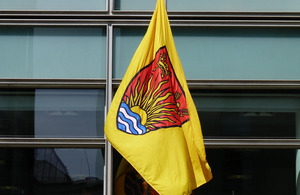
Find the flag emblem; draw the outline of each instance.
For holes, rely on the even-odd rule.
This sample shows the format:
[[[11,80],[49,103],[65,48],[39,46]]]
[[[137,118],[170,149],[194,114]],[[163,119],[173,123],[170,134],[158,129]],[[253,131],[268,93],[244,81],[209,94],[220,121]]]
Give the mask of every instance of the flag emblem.
[[[118,129],[129,134],[140,135],[163,128],[180,126],[189,120],[188,112],[185,94],[177,78],[169,58],[169,56],[165,46],[159,49],[156,53],[155,58],[151,63],[139,71],[133,78],[124,93],[118,110],[117,119],[117,125]]]

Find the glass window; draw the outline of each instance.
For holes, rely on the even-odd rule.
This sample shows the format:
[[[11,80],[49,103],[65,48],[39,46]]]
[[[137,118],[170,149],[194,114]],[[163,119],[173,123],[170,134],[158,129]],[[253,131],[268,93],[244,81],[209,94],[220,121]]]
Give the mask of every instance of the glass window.
[[[39,148],[35,149],[27,148],[8,148],[6,149],[0,148],[0,169],[1,173],[0,184],[0,194],[13,194],[36,195],[45,194],[43,195],[58,194],[74,195],[89,194],[103,194],[103,186],[104,154],[101,149],[81,149]]]
[[[76,137],[104,137],[104,114],[105,94],[104,90],[82,89],[37,89],[33,90],[0,90],[0,132],[1,136],[30,137]]]
[[[249,1],[245,0],[229,0],[225,1],[213,0],[189,0],[188,2],[179,0],[167,0],[167,7],[169,11],[234,11],[238,11],[261,12],[298,12],[300,9],[300,2],[297,0],[288,0],[284,1],[278,0],[253,0]]]
[[[300,107],[300,97],[299,93],[284,94],[274,93],[222,93],[201,93],[193,92],[192,95],[199,114],[204,136],[206,138],[232,138],[230,137],[241,138],[296,138],[300,133],[300,119],[299,115]]]
[[[52,1],[44,0],[26,0],[28,1],[20,0],[1,0],[0,10],[82,10],[86,11],[95,10],[105,10],[106,8],[106,0],[71,0],[73,1],[67,0],[50,0]]]
[[[195,190],[193,194],[198,195],[240,195],[238,194],[247,195],[275,195],[288,194],[292,195],[296,194],[296,169],[300,169],[296,163],[296,158],[297,154],[295,149],[206,149],[207,159],[212,169],[214,178],[211,181]]]
[[[0,78],[105,78],[106,54],[106,33],[105,28],[72,28],[29,27],[1,27],[0,30]]]
[[[250,1],[240,0],[230,0],[226,1],[210,0],[189,0],[188,2],[179,0],[167,0],[167,6],[168,11],[193,11],[218,12],[223,11],[242,12],[240,11],[247,12],[298,12],[300,9],[300,5],[299,1],[295,0],[279,1],[281,0],[254,0]],[[155,9],[155,5],[156,1],[150,1],[142,0],[138,1],[130,0],[115,0],[115,10],[124,10],[128,11],[135,10],[148,10],[152,11]]]
[[[142,10],[153,11],[155,9],[156,1],[140,0],[139,1],[133,0],[115,0],[114,3],[114,9],[117,10],[137,10],[141,11]]]
[[[209,79],[228,80],[300,80],[300,71],[299,67],[300,55],[296,52],[300,50],[300,29],[283,28],[279,29],[269,28],[240,28],[212,27],[208,28],[202,27],[172,27],[176,47],[187,79],[199,79],[204,80]],[[114,78],[122,78],[130,62],[133,55],[145,33],[146,27],[135,28],[127,27],[115,28],[114,35]]]
[[[253,80],[298,80],[300,77],[300,70],[298,64],[300,57],[297,53],[300,46],[300,29],[294,29],[282,28],[280,29],[268,28],[203,28],[199,27],[191,28],[174,27],[173,30],[176,47],[184,69],[187,78],[192,79],[230,79]]]
[[[123,78],[124,75],[131,61],[131,60],[143,37],[146,32],[147,28],[145,27],[115,27],[114,30],[114,35],[113,66],[113,78]]]

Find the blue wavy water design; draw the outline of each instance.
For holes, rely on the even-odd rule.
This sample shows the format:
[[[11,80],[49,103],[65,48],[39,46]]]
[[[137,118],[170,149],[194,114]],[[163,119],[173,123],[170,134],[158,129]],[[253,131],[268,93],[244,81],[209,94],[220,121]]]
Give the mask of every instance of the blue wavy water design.
[[[141,117],[136,113],[132,112],[126,103],[121,103],[118,113],[118,117],[117,122],[118,129],[130,134],[140,135],[146,133],[146,127],[141,124]]]

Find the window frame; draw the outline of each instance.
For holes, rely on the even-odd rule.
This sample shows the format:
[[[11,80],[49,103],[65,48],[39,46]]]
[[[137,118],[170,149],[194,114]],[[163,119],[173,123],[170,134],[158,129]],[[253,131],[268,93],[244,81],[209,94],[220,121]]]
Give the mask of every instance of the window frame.
[[[62,88],[68,89],[81,88],[98,88],[105,89],[106,93],[106,107],[105,116],[113,99],[113,90],[117,88],[122,80],[118,79],[112,79],[113,41],[113,28],[116,26],[148,26],[153,11],[124,11],[114,10],[114,0],[106,0],[106,10],[102,11],[47,11],[1,10],[0,17],[0,26],[35,26],[58,27],[106,27],[106,79],[6,79],[0,78],[0,88],[51,88],[55,89]],[[300,12],[195,12],[169,11],[168,13],[171,26],[177,26],[186,27],[190,26],[217,27],[242,27],[246,28],[257,27],[271,28],[275,27],[286,28],[300,28]],[[63,138],[47,138],[43,139],[37,138],[0,138],[0,148],[9,148],[13,147],[20,148],[38,148],[42,147],[61,148],[105,148],[104,185],[104,194],[112,194],[113,176],[112,170],[113,156],[113,150],[111,145],[106,138],[85,138],[79,139],[71,138],[67,139]],[[300,90],[300,80],[293,81],[287,80],[266,80],[262,81],[252,80],[197,80],[187,80],[190,89],[239,90],[239,89],[258,90],[284,90],[288,89],[295,90]],[[268,148],[279,149],[283,148],[300,149],[300,139],[204,139],[205,146],[208,148]]]

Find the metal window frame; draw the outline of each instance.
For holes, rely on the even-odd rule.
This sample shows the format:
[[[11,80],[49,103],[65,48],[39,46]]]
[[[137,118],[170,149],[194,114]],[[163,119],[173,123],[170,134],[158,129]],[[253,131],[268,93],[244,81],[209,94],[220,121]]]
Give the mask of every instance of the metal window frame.
[[[122,18],[122,16],[116,16],[108,16],[90,19],[85,19],[51,18],[4,18],[0,16],[0,26],[58,26],[70,27],[74,26],[79,27],[92,27],[102,26],[108,24],[124,25],[128,26],[133,25],[148,25],[150,20],[149,17],[138,19],[136,17],[132,17]],[[170,18],[170,22],[171,26],[196,27],[260,27],[264,28],[268,27],[272,28],[285,27],[290,27],[300,28],[300,19],[290,20],[283,19],[275,20],[266,20],[244,19],[184,19],[186,18],[174,19]]]
[[[102,89],[110,87],[110,89],[106,90],[106,93],[111,93],[110,90],[113,88],[117,88],[121,82],[121,79],[112,79],[111,75],[106,79],[5,79],[7,78],[1,79],[0,77],[0,88],[71,88],[69,89],[79,88],[77,89],[86,88],[90,89],[93,88],[98,89]],[[296,90],[300,89],[300,80],[187,80],[187,83],[190,89],[266,89],[273,90],[271,89],[282,90],[280,89],[289,90]],[[109,66],[106,68],[112,69],[112,63],[112,59],[110,59]],[[110,51],[110,57],[108,58],[112,58],[112,51]],[[112,94],[108,94],[110,95],[109,99],[112,99]],[[113,74],[111,69],[109,74]]]
[[[296,90],[300,89],[300,80],[187,80],[187,83],[190,89],[236,89],[255,90],[253,89],[262,90]],[[121,79],[112,79],[112,83],[114,88],[117,88],[121,82]]]
[[[113,29],[117,26],[148,26],[153,11],[126,11],[114,10],[114,0],[106,0],[106,10],[100,11],[25,11],[21,10],[11,11],[0,10],[0,27],[15,26],[76,27],[106,27],[107,50],[106,57],[106,79],[8,79],[0,78],[0,88],[64,88],[68,89],[81,88],[93,88],[97,89],[101,88],[106,90],[106,105],[105,117],[112,100],[113,90],[119,86],[121,79],[112,79]],[[192,27],[231,27],[292,28],[300,28],[300,12],[190,12],[168,11],[168,14],[171,26]],[[112,194],[113,175],[112,170],[113,162],[112,147],[106,138],[0,138],[0,148],[91,148],[105,148],[104,185],[104,194]],[[187,80],[188,86],[192,89],[197,89],[230,90],[234,89],[265,90],[300,90],[300,80],[191,80]],[[278,149],[300,149],[300,139],[204,139],[205,148],[214,149],[232,148],[243,149],[251,148]]]
[[[0,140],[0,148],[93,148],[97,149],[106,147],[105,146],[105,139],[103,138],[27,138],[15,137],[17,138],[9,137],[1,137]]]
[[[105,88],[106,86],[106,79],[4,79],[6,78],[2,79],[0,77],[0,88],[71,88],[69,89],[78,88],[78,89],[85,88],[94,88],[98,89]]]
[[[121,11],[113,10],[113,0],[107,0],[107,10],[103,11],[24,11],[20,10],[14,11],[6,11],[2,10],[0,13],[0,26],[81,26],[96,26],[110,24],[115,24],[134,25],[141,24],[148,25],[152,15],[153,11]],[[168,12],[169,19],[172,26],[202,26],[213,27],[211,26],[228,27],[300,27],[300,12],[176,12]]]
[[[300,139],[229,139],[223,138],[225,139],[204,139],[204,143],[206,148],[213,149],[227,149],[231,148],[240,149],[248,149],[252,148],[259,149],[300,149]]]

